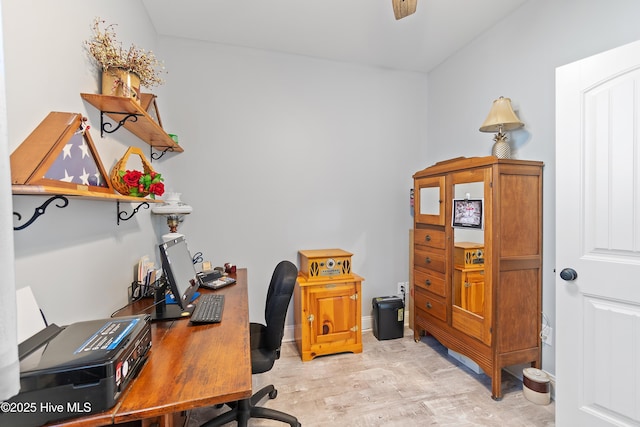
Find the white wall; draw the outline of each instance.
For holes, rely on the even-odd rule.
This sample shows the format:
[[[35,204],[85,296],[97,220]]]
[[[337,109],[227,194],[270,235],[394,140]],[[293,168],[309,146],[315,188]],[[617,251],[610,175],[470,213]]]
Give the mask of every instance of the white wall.
[[[414,171],[424,166],[413,155],[425,137],[426,76],[274,53],[171,38],[160,41],[160,50],[170,72],[163,99],[159,100],[164,128],[179,135],[185,153],[167,155],[158,166],[169,170],[167,182],[183,194],[182,199],[195,208],[180,230],[188,236],[192,251],[200,251],[217,266],[229,261],[249,268],[251,318],[261,320],[264,310],[264,297],[273,266],[283,258],[298,263],[297,250],[304,249],[341,248],[353,253],[353,270],[364,277],[362,305],[364,315],[370,315],[372,297],[395,293],[397,281],[408,281],[408,231],[412,226],[408,197]]]
[[[479,133],[478,128],[485,119],[493,100],[500,96],[510,97],[519,117],[525,124],[524,129],[512,132],[510,136],[516,158],[538,160],[545,162],[544,185],[543,312],[555,328],[555,178],[555,145],[563,141],[555,141],[555,67],[636,40],[640,38],[640,2],[633,0],[537,0],[528,2],[509,17],[429,73],[428,123],[430,124],[425,152],[430,162],[458,156],[482,156],[491,154],[492,134]],[[544,346],[543,351],[543,369],[555,373],[555,348]]]
[[[171,39],[158,43],[140,1],[33,0],[22,2],[3,1],[10,152],[14,150],[50,111],[80,112],[90,119],[93,139],[108,171],[130,145],[149,148],[124,129],[101,140],[99,133],[99,112],[80,98],[80,92],[98,93],[98,74],[91,68],[81,43],[90,37],[90,26],[95,15],[117,24],[118,37],[126,47],[131,43],[154,51],[169,71],[166,85],[154,90],[165,130],[178,134],[186,152],[167,155],[152,165],[166,177],[167,189],[183,192],[182,198],[195,208],[180,230],[187,235],[192,252],[200,251],[216,265],[229,261],[249,268],[251,320],[262,320],[266,287],[275,263],[284,258],[297,262],[297,250],[336,247],[353,252],[353,271],[365,277],[362,305],[364,316],[370,313],[372,297],[394,293],[398,281],[408,281],[408,231],[412,225],[408,198],[412,173],[425,166],[416,155],[426,136],[426,75],[390,71],[285,55]],[[126,291],[136,259],[145,253],[154,256],[159,236],[167,231],[163,220],[143,210],[131,220],[116,226],[116,203],[101,201],[74,200],[63,210],[50,205],[46,214],[25,230],[15,232],[16,272],[17,287],[30,286],[50,321],[60,324],[107,315],[126,303]],[[47,198],[14,195],[14,209],[27,217]]]
[[[101,1],[68,0],[62,1],[29,0],[24,2],[2,1],[5,44],[9,153],[18,147],[50,111],[77,112],[89,117],[91,133],[105,168],[109,171],[130,144],[149,150],[147,146],[125,130],[101,140],[99,130],[99,114],[96,109],[83,101],[80,92],[98,93],[99,74],[91,65],[82,43],[91,37],[91,25],[96,15],[115,25],[119,40],[127,47],[133,42],[144,48],[154,49],[156,39],[154,31],[140,2],[123,0]],[[142,254],[153,253],[160,230],[155,230],[146,210],[129,221],[116,225],[116,203],[104,201],[70,200],[69,206],[62,209],[50,205],[46,213],[28,228],[14,233],[15,247],[16,287],[30,285],[49,321],[60,325],[79,320],[108,316],[127,302],[127,288],[132,279],[132,266]],[[35,208],[46,201],[47,197],[13,196],[14,209],[26,219],[30,218]],[[124,203],[123,208],[130,212],[132,206]]]

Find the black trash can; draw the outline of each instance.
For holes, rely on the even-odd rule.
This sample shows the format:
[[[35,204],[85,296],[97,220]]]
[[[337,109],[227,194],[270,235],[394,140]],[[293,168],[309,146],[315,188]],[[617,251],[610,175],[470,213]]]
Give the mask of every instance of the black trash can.
[[[404,335],[404,304],[401,298],[394,296],[374,297],[372,301],[373,311],[373,332],[375,337],[379,340],[386,340],[400,338]]]

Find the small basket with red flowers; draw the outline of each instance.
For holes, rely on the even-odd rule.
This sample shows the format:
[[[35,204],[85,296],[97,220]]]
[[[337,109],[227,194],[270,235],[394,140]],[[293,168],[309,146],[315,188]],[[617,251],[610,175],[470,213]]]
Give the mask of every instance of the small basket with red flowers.
[[[138,197],[144,197],[149,196],[155,199],[155,196],[161,196],[164,192],[164,180],[160,173],[155,172],[139,148],[135,147],[129,147],[124,155],[113,167],[110,174],[110,179],[114,189],[123,195]],[[127,163],[131,154],[138,155],[142,161],[143,171],[126,169]]]

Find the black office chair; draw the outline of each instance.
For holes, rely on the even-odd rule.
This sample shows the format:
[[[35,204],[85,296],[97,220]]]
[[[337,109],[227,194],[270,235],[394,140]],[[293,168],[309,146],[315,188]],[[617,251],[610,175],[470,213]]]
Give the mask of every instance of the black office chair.
[[[288,261],[281,261],[276,267],[273,273],[266,298],[265,316],[266,326],[258,323],[250,323],[250,330],[252,375],[269,371],[280,356],[280,349],[283,336],[285,319],[289,304],[293,293],[298,271],[296,266]],[[281,421],[295,427],[302,426],[295,417],[273,409],[255,406],[258,402],[268,395],[271,400],[277,397],[277,391],[273,385],[268,385],[257,392],[250,398],[235,402],[227,403],[232,409],[201,425],[201,427],[207,427],[220,426],[236,419],[239,427],[246,427],[249,418],[265,418]]]

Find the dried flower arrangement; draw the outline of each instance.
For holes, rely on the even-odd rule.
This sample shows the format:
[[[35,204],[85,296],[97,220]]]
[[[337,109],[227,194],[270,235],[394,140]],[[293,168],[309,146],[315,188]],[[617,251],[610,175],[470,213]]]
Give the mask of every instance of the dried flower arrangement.
[[[146,87],[150,87],[163,84],[164,80],[160,77],[164,70],[162,63],[157,59],[152,51],[146,51],[132,44],[127,51],[124,49],[121,43],[116,41],[115,24],[106,25],[102,30],[101,25],[105,25],[106,21],[96,17],[92,26],[93,32],[93,38],[84,42],[88,51],[91,56],[101,68],[103,72],[117,67],[136,74],[140,79],[140,84]]]

